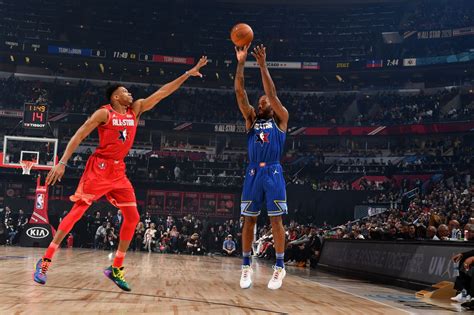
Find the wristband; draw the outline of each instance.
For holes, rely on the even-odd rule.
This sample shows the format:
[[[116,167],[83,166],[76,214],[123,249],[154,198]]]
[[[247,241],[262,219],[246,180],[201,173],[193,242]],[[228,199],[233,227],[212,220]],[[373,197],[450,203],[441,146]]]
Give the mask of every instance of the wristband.
[[[67,167],[67,163],[63,162],[64,161],[60,161],[57,163],[63,165]]]

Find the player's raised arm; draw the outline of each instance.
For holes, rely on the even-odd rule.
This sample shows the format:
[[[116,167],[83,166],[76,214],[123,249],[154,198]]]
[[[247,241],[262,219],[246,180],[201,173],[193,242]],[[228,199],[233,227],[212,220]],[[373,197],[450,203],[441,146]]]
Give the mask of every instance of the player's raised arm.
[[[234,86],[239,107],[240,111],[241,111],[246,122],[246,130],[250,129],[255,119],[256,115],[254,108],[250,105],[247,94],[244,87],[244,68],[248,49],[250,46],[250,44],[241,48],[235,47],[236,54],[238,62],[235,79]]]
[[[254,48],[252,55],[255,57],[260,68],[265,93],[268,98],[275,115],[277,117],[280,129],[286,131],[288,123],[289,117],[288,111],[282,104],[277,95],[276,89],[266,64],[266,48],[262,45],[261,45]]]
[[[80,144],[91,132],[101,124],[107,122],[108,116],[107,110],[103,109],[99,109],[78,129],[74,135],[69,141],[65,150],[58,164],[53,167],[48,174],[46,180],[46,185],[54,185],[57,181],[61,181],[65,171],[65,167],[67,162]]]
[[[187,71],[182,75],[174,80],[164,85],[154,93],[148,97],[144,99],[140,99],[134,102],[132,107],[134,112],[138,116],[142,113],[148,111],[152,109],[163,99],[167,97],[176,91],[190,76],[196,76],[203,77],[199,70],[208,63],[207,56],[202,56],[198,62],[194,67]]]

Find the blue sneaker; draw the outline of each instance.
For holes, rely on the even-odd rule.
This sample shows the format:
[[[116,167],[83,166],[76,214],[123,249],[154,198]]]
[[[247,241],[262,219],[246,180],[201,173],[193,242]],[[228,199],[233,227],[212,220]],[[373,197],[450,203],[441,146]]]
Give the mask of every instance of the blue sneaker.
[[[46,274],[51,263],[51,261],[42,259],[41,257],[36,264],[35,269],[33,276],[34,281],[38,283],[43,285],[45,284],[47,279],[47,275]]]

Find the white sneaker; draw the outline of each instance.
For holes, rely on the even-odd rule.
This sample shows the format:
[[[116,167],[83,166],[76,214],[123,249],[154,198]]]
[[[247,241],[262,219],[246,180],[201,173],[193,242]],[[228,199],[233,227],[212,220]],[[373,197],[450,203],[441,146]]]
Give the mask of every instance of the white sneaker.
[[[286,270],[283,268],[274,266],[273,268],[274,270],[273,275],[268,284],[268,288],[274,290],[279,289],[282,285],[283,278],[286,276]]]
[[[242,272],[240,282],[240,286],[242,289],[246,289],[251,287],[252,283],[252,279],[251,279],[253,271],[253,269],[248,265],[242,265]]]
[[[471,300],[471,296],[469,295],[464,295],[462,291],[461,293],[454,297],[451,297],[451,301],[459,303],[463,303]]]

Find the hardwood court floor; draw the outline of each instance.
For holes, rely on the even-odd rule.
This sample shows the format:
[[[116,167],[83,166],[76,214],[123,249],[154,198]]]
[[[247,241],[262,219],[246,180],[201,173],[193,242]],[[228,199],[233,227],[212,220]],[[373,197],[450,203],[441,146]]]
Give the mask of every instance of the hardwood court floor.
[[[0,314],[17,314],[21,313],[36,314],[141,314],[145,313],[200,314],[204,313],[221,314],[362,314],[397,314],[418,313],[392,305],[332,287],[330,278],[325,277],[326,284],[320,284],[315,280],[293,273],[289,267],[282,289],[274,291],[268,290],[266,286],[272,272],[270,266],[258,262],[254,264],[253,286],[245,291],[239,288],[240,270],[240,259],[206,256],[202,257],[183,255],[168,255],[128,252],[126,259],[126,278],[132,287],[132,292],[128,293],[122,291],[102,274],[102,269],[111,264],[109,252],[77,249],[63,249],[57,253],[54,263],[50,269],[47,285],[43,286],[33,283],[32,274],[34,264],[43,252],[43,249],[12,247],[0,247]]]

